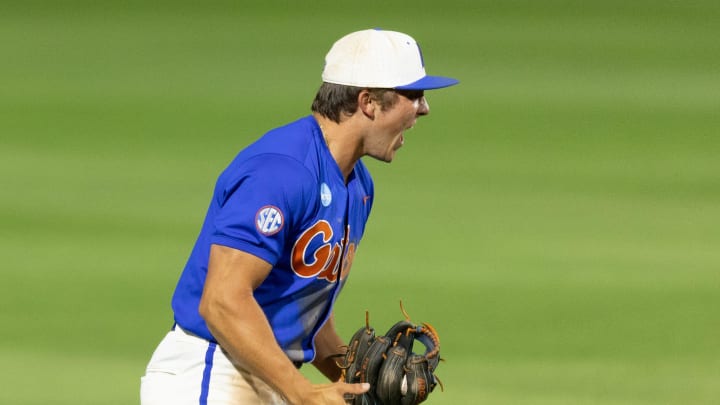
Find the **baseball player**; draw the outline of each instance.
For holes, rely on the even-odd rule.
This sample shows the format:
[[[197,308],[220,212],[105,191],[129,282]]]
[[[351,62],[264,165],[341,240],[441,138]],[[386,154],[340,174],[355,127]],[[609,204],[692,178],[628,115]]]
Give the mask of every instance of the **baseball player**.
[[[373,180],[361,160],[364,155],[390,163],[404,141],[404,132],[430,111],[423,91],[455,85],[456,79],[426,75],[421,51],[414,39],[403,33],[374,29],[351,33],[338,40],[326,55],[322,84],[312,104],[312,115],[272,130],[240,152],[218,178],[202,228],[172,297],[175,324],[157,347],[141,380],[141,404],[345,404],[344,396],[367,392],[369,385],[340,382],[341,371],[335,360],[344,353],[344,342],[335,331],[332,307],[348,276],[374,200]],[[311,363],[332,382],[312,385],[298,370],[303,363]]]

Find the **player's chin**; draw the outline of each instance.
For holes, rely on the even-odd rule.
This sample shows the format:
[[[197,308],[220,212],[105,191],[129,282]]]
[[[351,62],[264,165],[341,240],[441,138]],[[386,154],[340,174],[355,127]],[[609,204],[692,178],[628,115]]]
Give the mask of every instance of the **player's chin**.
[[[398,144],[390,150],[387,155],[388,157],[386,161],[389,162],[391,162],[395,157],[399,150],[402,146],[402,144]]]
[[[376,157],[376,159],[386,163],[388,163],[392,162],[395,156],[395,151],[391,151],[380,157]]]
[[[398,147],[392,147],[380,156],[373,156],[378,160],[388,163],[392,162],[394,160]]]
[[[375,154],[368,154],[372,157],[380,161],[388,163],[393,161],[397,152],[403,145],[404,141],[401,134],[393,142],[389,144],[383,152]]]
[[[393,144],[388,152],[389,158],[390,156],[390,162],[395,155],[398,151],[404,144],[404,138],[402,134],[403,133],[401,133]]]
[[[404,134],[405,133],[401,132],[395,137],[393,144],[392,142],[391,148],[392,152],[394,152],[401,148],[404,144],[405,139],[404,138]]]

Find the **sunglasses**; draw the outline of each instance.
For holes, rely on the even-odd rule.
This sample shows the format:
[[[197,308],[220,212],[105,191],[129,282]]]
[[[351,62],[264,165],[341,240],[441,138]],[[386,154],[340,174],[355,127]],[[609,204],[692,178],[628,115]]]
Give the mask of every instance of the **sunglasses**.
[[[409,100],[414,101],[421,99],[424,95],[424,90],[393,90],[393,91],[402,96],[409,99]]]

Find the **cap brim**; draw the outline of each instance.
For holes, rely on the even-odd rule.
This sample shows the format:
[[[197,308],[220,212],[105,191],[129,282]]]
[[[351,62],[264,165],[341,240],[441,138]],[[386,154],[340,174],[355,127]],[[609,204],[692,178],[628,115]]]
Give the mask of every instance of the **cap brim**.
[[[458,84],[459,80],[453,78],[438,76],[426,76],[421,79],[407,85],[399,86],[394,87],[394,89],[403,90],[428,90],[449,87]]]

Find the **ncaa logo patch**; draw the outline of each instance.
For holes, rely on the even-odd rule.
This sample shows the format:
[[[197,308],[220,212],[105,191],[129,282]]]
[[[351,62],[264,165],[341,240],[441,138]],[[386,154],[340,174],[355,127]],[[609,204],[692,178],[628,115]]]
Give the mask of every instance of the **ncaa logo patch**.
[[[329,187],[326,183],[322,183],[320,192],[321,202],[324,207],[326,207],[330,205],[332,201],[332,195],[331,191]]]
[[[264,206],[256,213],[256,229],[262,234],[268,236],[272,235],[280,231],[284,224],[284,218],[280,209],[274,206]]]

